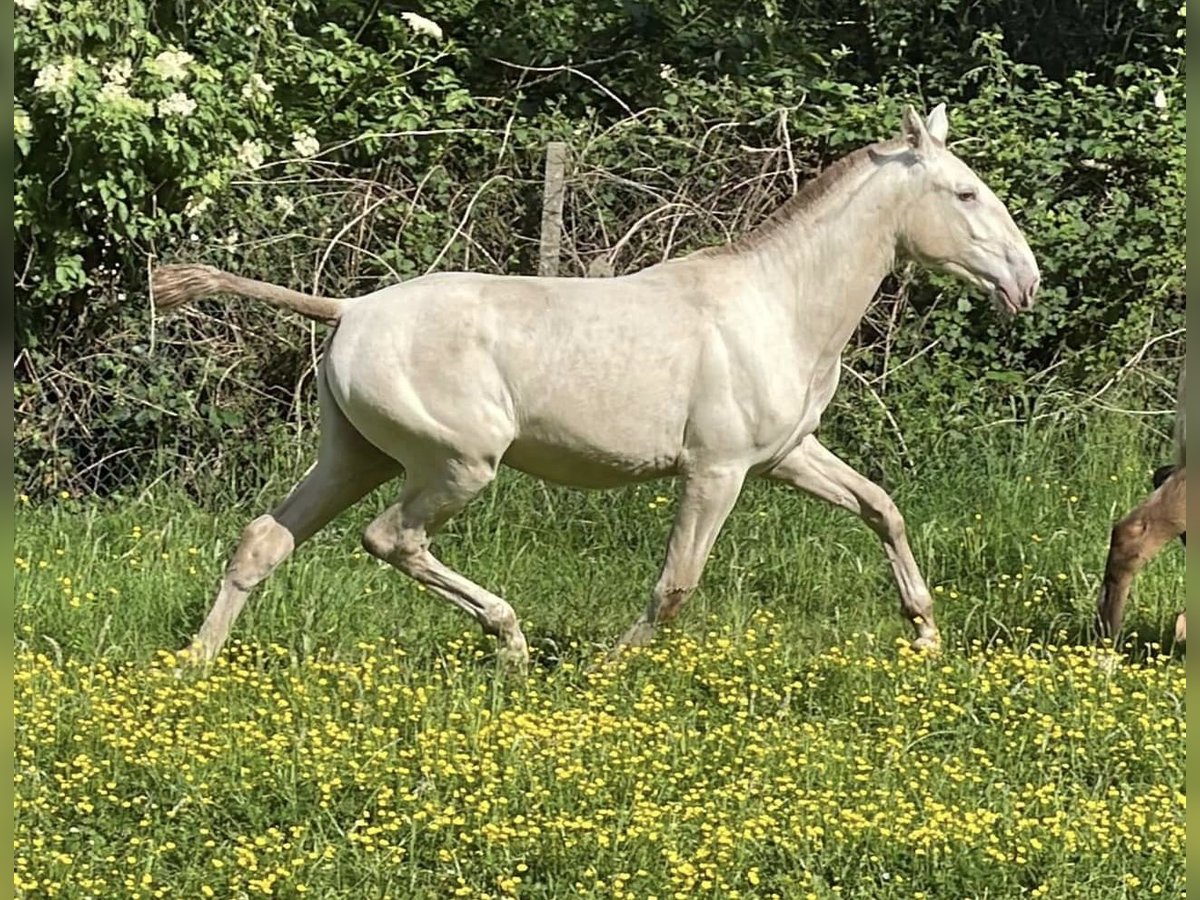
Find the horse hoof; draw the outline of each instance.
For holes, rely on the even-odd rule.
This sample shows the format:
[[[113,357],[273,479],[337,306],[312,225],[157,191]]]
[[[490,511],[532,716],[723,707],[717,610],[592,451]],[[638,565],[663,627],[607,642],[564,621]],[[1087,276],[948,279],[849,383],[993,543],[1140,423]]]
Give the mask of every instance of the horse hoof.
[[[204,668],[209,662],[209,657],[202,643],[196,640],[175,653],[174,658],[173,674],[177,678],[181,678],[188,674],[197,672]]]
[[[529,652],[524,640],[510,644],[501,645],[497,652],[497,665],[500,672],[522,675],[528,671],[529,663]]]
[[[655,626],[648,622],[638,622],[633,625],[623,634],[613,652],[618,653],[626,648],[646,647],[652,643],[656,630]]]
[[[936,633],[932,635],[923,635],[913,640],[910,645],[911,649],[918,652],[923,652],[933,654],[939,653],[941,649],[941,642],[940,635]]]
[[[1104,675],[1113,675],[1121,665],[1121,654],[1110,648],[1100,648],[1095,651],[1095,661],[1098,668]]]

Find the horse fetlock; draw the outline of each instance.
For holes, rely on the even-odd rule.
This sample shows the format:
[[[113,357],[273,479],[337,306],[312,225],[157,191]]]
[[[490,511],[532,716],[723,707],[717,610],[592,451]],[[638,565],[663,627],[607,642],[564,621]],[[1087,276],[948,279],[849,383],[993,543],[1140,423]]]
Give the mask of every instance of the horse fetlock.
[[[267,540],[277,531],[287,531],[269,514],[264,514],[254,519],[244,527],[240,537],[240,544],[248,546],[255,545],[262,541]]]
[[[694,587],[672,587],[656,591],[654,617],[655,624],[664,624],[673,621],[678,615],[684,603],[695,589]]]
[[[904,613],[910,620],[916,632],[916,637],[912,643],[913,649],[935,649],[940,647],[941,639],[940,634],[933,617],[932,600],[926,596],[925,598],[916,598],[911,602],[904,605]]]
[[[385,523],[373,521],[363,531],[361,535],[361,543],[364,550],[372,556],[378,559],[387,560],[391,558],[396,543],[394,530]]]
[[[501,611],[491,611],[483,623],[484,630],[497,638],[499,645],[497,652],[498,660],[503,667],[524,670],[529,660],[529,651],[526,639],[511,608]]]
[[[505,643],[501,643],[497,651],[497,664],[501,670],[507,672],[524,673],[528,670],[529,656],[528,649],[523,639],[519,646]]]
[[[525,640],[520,628],[515,611],[506,602],[482,610],[479,616],[482,628],[486,633],[496,637],[506,644],[515,642],[525,646]]]
[[[1134,515],[1126,518],[1117,523],[1112,529],[1110,543],[1110,551],[1113,559],[1123,565],[1127,565],[1138,558],[1142,551],[1142,546],[1148,527],[1148,523],[1143,517]]]

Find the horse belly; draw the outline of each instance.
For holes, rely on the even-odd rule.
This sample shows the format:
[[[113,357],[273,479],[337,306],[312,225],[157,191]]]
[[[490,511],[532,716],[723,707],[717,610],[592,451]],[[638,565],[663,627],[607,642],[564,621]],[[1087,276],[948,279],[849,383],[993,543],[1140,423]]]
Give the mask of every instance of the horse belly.
[[[684,422],[659,403],[641,404],[632,399],[614,403],[607,392],[572,393],[564,392],[520,411],[517,432],[503,460],[507,465],[540,478],[578,487],[612,487],[673,474],[679,462]]]
[[[525,438],[514,441],[503,457],[503,463],[512,468],[538,478],[566,486],[599,489],[612,488],[676,474],[677,458],[666,454],[651,458],[614,449],[590,448]]]

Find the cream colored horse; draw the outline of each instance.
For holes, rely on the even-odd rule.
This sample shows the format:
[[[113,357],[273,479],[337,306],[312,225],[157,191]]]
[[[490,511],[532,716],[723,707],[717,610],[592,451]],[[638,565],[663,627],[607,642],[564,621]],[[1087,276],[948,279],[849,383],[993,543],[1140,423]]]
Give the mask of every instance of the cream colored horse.
[[[248,524],[226,570],[217,599],[187,654],[206,660],[216,656],[249,593],[300,544],[365,493],[405,472],[398,501],[365,528],[364,547],[465,611],[500,642],[501,658],[526,661],[527,643],[509,603],[444,565],[430,551],[431,536],[493,480],[501,463],[549,481],[589,488],[608,488],[672,475],[682,482],[678,507],[660,576],[645,610],[621,639],[621,644],[645,644],[659,624],[672,618],[696,586],[711,549],[747,478],[763,475],[857,513],[882,539],[919,649],[938,646],[932,599],[909,547],[901,514],[887,494],[820,444],[814,433],[838,383],[840,354],[898,255],[955,275],[990,294],[1001,311],[1015,313],[1032,305],[1040,274],[1030,248],[1000,199],[945,146],[947,117],[941,105],[925,121],[908,108],[899,138],[861,149],[836,163],[742,240],[615,278],[577,279],[446,273],[428,275],[351,300],[316,297],[196,265],[164,266],[153,273],[153,300],[164,310],[217,292],[254,298],[335,326],[317,376],[322,427],[318,461],[280,506]]]

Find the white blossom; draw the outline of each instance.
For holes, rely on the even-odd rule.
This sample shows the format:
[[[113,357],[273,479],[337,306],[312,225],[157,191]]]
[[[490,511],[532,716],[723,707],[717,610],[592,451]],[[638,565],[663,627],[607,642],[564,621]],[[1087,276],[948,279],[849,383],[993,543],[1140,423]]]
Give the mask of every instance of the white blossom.
[[[293,133],[292,147],[296,154],[302,158],[309,158],[315,156],[320,148],[319,142],[316,138],[314,132],[311,128],[305,127]]]
[[[192,55],[184,50],[164,50],[147,64],[147,68],[161,79],[171,81],[181,81],[187,78],[188,72],[188,67],[194,59]]]
[[[1154,106],[1160,110],[1168,108],[1168,100],[1165,93],[1161,87],[1156,92],[1153,99]]]
[[[73,57],[67,57],[58,63],[48,63],[40,69],[35,79],[34,89],[42,93],[59,93],[65,91],[71,84],[75,77],[78,65],[78,61]]]
[[[676,79],[676,71],[674,67],[668,64],[662,64],[660,67],[660,78],[661,78],[669,83],[674,83]]]
[[[197,102],[185,93],[177,91],[158,103],[158,114],[165,118],[171,116],[187,117],[193,113],[197,106]]]
[[[112,82],[106,82],[101,88],[98,94],[100,101],[106,105],[113,106],[119,106],[124,105],[133,100],[128,88],[123,84]]]
[[[31,121],[27,112],[18,107],[14,107],[13,122],[14,137],[27,137],[31,132]]]
[[[277,195],[274,200],[275,207],[280,213],[281,219],[285,219],[291,215],[295,209],[294,201],[283,195]]]
[[[256,169],[263,165],[265,158],[265,150],[263,146],[259,141],[251,140],[246,140],[241,143],[237,152],[237,158],[247,169]]]
[[[104,105],[111,108],[135,112],[142,115],[151,115],[154,106],[149,102],[132,96],[129,89],[126,85],[113,82],[107,82],[99,88],[98,99]]]
[[[438,40],[443,40],[443,33],[441,27],[436,23],[414,12],[405,12],[400,15],[414,33],[426,35]]]
[[[39,0],[15,0],[16,6],[26,11],[33,12],[39,5]]]
[[[252,73],[247,81],[242,87],[241,93],[244,99],[254,101],[268,98],[273,94],[274,86],[270,83],[259,73]]]
[[[112,83],[120,85],[126,85],[131,77],[133,65],[131,59],[125,58],[111,64],[105,68],[105,76],[106,80]]]
[[[187,219],[195,218],[203,214],[213,203],[212,199],[208,197],[192,197],[186,205],[183,214]]]

